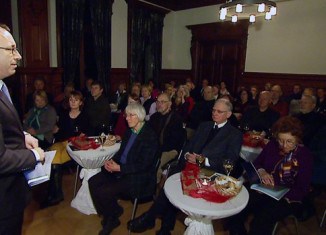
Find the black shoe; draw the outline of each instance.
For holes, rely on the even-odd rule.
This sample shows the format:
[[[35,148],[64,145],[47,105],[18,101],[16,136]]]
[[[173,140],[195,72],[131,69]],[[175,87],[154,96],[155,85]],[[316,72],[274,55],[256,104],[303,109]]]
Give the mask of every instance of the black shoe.
[[[111,216],[109,218],[108,216],[104,216],[101,222],[101,225],[104,226],[105,226],[107,222],[111,219],[111,220],[117,218],[118,218],[122,215],[124,211],[122,207],[120,206],[114,211],[113,211]]]
[[[111,220],[110,219],[108,220],[107,221],[103,227],[103,228],[99,233],[99,235],[108,235],[117,227],[122,223],[117,219]]]
[[[154,227],[155,225],[155,218],[150,216],[148,213],[145,213],[133,220],[128,222],[127,225],[128,229],[136,233],[141,233],[145,231]]]
[[[171,235],[171,232],[169,230],[163,229],[161,228],[160,230],[156,232],[156,235]]]

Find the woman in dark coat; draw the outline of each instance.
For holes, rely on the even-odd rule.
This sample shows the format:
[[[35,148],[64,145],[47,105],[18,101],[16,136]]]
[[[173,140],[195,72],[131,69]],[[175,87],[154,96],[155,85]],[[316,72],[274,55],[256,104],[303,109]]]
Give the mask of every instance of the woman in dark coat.
[[[120,196],[128,196],[133,198],[153,194],[156,187],[156,171],[155,166],[159,156],[159,143],[158,138],[155,133],[145,121],[144,122],[146,113],[144,108],[141,104],[133,103],[127,106],[125,110],[126,119],[130,128],[124,136],[119,150],[111,160],[106,161],[100,173],[92,177],[89,181],[90,192],[96,209],[99,215],[103,216],[102,224],[103,228],[100,234],[110,234],[112,230],[120,225],[119,217],[124,211],[117,201]]]

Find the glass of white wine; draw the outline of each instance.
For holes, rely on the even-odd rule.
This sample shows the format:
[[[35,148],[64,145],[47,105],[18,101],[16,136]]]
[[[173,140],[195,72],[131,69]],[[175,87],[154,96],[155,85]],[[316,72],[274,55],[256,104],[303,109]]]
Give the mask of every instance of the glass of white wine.
[[[201,154],[197,154],[199,155],[196,155],[196,163],[201,169],[205,164],[205,156]]]
[[[234,165],[233,166],[233,161],[229,159],[225,159],[223,162],[223,166],[228,177],[229,177],[230,174],[233,169]]]
[[[107,136],[103,133],[101,133],[101,134],[98,139],[99,139],[99,141],[101,145],[101,149],[99,150],[104,151],[104,144],[106,140]]]

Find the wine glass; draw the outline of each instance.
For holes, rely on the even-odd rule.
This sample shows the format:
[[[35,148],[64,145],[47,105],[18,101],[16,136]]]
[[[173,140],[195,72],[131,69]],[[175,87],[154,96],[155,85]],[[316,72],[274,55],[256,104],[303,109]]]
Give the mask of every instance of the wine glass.
[[[75,136],[79,136],[81,134],[80,130],[78,126],[75,126],[74,129],[74,134]]]
[[[201,168],[204,166],[205,162],[205,156],[201,154],[197,154],[199,155],[196,155],[196,164]]]
[[[223,162],[223,166],[227,175],[228,178],[230,174],[233,169],[233,165],[234,167],[232,160],[228,159],[225,159]]]
[[[99,141],[101,145],[101,149],[99,150],[104,151],[104,146],[103,146],[106,140],[107,136],[102,132],[98,139],[99,139]]]

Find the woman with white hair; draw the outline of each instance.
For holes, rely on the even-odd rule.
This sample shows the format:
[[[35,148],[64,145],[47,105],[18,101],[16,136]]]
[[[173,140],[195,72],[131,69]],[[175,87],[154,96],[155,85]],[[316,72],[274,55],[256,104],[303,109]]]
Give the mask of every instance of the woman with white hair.
[[[92,177],[89,181],[90,192],[96,209],[99,215],[103,216],[102,224],[103,228],[99,234],[110,234],[112,230],[120,225],[119,218],[123,212],[123,208],[119,205],[117,201],[120,196],[127,196],[132,198],[136,198],[154,193],[156,186],[156,171],[155,166],[157,162],[159,154],[159,143],[158,138],[155,133],[145,121],[146,112],[143,106],[138,103],[130,103],[125,110],[125,117],[130,128],[123,137],[120,149],[111,160],[106,161],[100,173]]]

